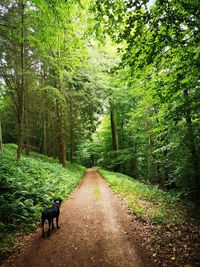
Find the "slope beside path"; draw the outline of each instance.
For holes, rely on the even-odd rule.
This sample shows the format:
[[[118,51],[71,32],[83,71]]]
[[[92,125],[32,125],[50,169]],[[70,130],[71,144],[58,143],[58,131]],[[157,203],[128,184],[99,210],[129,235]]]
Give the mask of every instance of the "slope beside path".
[[[67,201],[62,204],[60,218],[60,229],[52,230],[50,237],[40,238],[41,234],[41,229],[39,229],[25,239],[18,253],[4,262],[3,267],[11,266],[20,267],[56,267],[60,266],[67,267],[152,267],[156,265],[149,259],[148,252],[140,247],[141,241],[134,230],[134,222],[128,214],[127,209],[121,200],[115,195],[102,178],[94,169],[88,169],[79,187],[74,192]]]

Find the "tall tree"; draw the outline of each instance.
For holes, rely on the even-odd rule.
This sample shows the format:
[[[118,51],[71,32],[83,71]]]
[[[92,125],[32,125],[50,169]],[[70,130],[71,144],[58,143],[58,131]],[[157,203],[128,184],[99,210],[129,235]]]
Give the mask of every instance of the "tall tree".
[[[0,122],[0,154],[2,158],[3,154],[3,146],[2,133],[1,124],[1,120]]]
[[[25,41],[25,35],[24,30],[25,32],[24,25],[24,11],[25,7],[24,0],[22,0],[18,3],[21,16],[21,21],[20,30],[21,34],[20,39],[20,65],[21,71],[20,83],[20,88],[18,91],[18,102],[19,114],[18,119],[19,123],[18,142],[17,159],[20,160],[21,156],[23,143],[24,131],[24,122],[25,102],[25,79],[24,75],[25,71],[24,60],[25,47],[24,49]]]
[[[200,35],[199,34],[199,1],[190,1],[190,4],[184,0],[178,1],[157,1],[153,4],[146,1],[115,1],[117,2],[101,0],[97,2],[96,8],[97,16],[97,24],[101,26],[101,30],[111,35],[112,38],[118,42],[126,41],[123,51],[121,68],[129,66],[129,87],[136,97],[136,108],[133,112],[145,118],[141,121],[145,126],[147,137],[145,141],[146,146],[147,164],[147,171],[146,176],[157,175],[161,176],[165,183],[175,184],[188,192],[195,192],[199,191],[199,155],[197,152],[200,142],[197,132],[199,128],[199,117],[198,113],[199,107],[199,74],[198,70],[199,66],[199,51],[198,47]],[[143,150],[145,146],[137,141],[137,148],[145,154]],[[137,119],[134,115],[132,118],[137,121]],[[136,124],[132,120],[130,124]],[[141,127],[140,133],[144,132]],[[178,162],[176,157],[180,157]],[[144,164],[142,160],[140,165]]]

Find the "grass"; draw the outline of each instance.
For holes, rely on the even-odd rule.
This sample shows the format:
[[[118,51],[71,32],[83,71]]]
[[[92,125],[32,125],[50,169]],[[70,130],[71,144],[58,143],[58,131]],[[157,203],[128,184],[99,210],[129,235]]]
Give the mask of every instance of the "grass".
[[[68,164],[66,168],[62,168],[60,164],[54,159],[33,152],[29,158],[23,155],[19,163],[16,159],[16,145],[10,144],[4,146],[3,158],[0,159],[0,186],[1,190],[0,199],[0,258],[3,258],[15,243],[16,245],[17,236],[22,233],[33,231],[38,226],[38,222],[40,219],[41,210],[45,207],[51,205],[53,199],[57,197],[67,198],[72,191],[79,183],[83,175],[85,168],[79,165],[72,164]]]
[[[158,224],[158,223],[169,226],[175,224],[179,223],[183,223],[186,217],[185,214],[185,209],[184,205],[180,203],[179,195],[177,194],[164,191],[155,186],[142,183],[134,179],[122,174],[98,169],[98,170],[108,183],[114,192],[122,196],[125,200],[127,204],[129,209],[140,218],[143,220],[150,221],[154,224]]]
[[[97,169],[111,187],[113,191],[124,198],[130,211],[136,215],[136,217],[140,219],[136,225],[136,231],[142,238],[143,245],[148,248],[148,250],[152,255],[156,255],[154,259],[161,265],[165,264],[165,266],[200,266],[200,247],[199,239],[200,235],[199,218],[199,208],[187,200],[187,201],[180,198],[180,194],[173,192],[167,192],[162,190],[156,186],[142,183],[123,174]]]

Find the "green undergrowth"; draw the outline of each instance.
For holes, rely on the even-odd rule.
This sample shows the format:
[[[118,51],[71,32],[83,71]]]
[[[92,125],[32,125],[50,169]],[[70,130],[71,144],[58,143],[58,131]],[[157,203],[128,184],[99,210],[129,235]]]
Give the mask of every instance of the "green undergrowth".
[[[97,169],[102,176],[103,176],[110,186],[114,192],[122,196],[125,200],[130,210],[141,219],[146,221],[150,221],[154,224],[161,224],[171,226],[179,223],[183,224],[185,220],[186,216],[186,209],[185,205],[181,201],[179,196],[177,193],[167,192],[160,189],[156,186],[142,183],[136,180],[125,175],[104,170],[101,169]]]
[[[85,168],[79,165],[72,164],[68,164],[66,168],[62,168],[58,161],[49,157],[35,153],[31,153],[30,157],[23,155],[19,163],[16,159],[16,145],[10,144],[8,145],[4,145],[3,152],[3,156],[0,160],[0,188],[1,192],[0,197],[0,255],[1,259],[10,249],[16,241],[16,237],[21,233],[33,231],[38,225],[38,221],[40,220],[41,210],[52,204],[52,200],[57,197],[66,198],[79,183],[83,175]]]

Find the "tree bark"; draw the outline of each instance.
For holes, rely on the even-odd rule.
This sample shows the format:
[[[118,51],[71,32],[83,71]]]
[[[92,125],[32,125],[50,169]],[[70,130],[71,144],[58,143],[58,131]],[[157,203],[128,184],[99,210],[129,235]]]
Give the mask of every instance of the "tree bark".
[[[64,121],[63,110],[62,105],[59,105],[59,160],[63,167],[66,167],[66,150],[64,134]]]
[[[65,138],[64,121],[64,104],[61,99],[59,104],[58,102],[58,109],[59,127],[59,160],[63,167],[66,167],[66,149]],[[60,76],[59,83],[59,87],[60,91],[64,96],[63,80],[62,73]]]
[[[146,132],[146,136],[147,140],[146,139],[147,145],[147,177],[150,182],[151,176],[151,140],[150,127],[147,121],[145,125]]]
[[[135,178],[137,177],[137,154],[136,152],[137,146],[136,142],[134,145],[133,143],[133,151],[131,163],[132,169],[132,177]]]
[[[116,124],[116,117],[114,105],[111,102],[110,105],[110,116],[111,126],[112,136],[112,140],[113,150],[115,151],[116,155],[116,161],[117,163],[114,168],[114,171],[121,171],[121,164],[119,162],[119,149],[118,136]]]
[[[46,155],[48,155],[49,137],[49,118],[48,109],[47,96],[45,92],[44,92],[43,96],[44,98],[44,102],[43,119],[43,153]]]
[[[21,158],[22,149],[23,145],[24,131],[24,91],[24,4],[23,0],[22,0],[20,4],[21,6],[21,36],[20,53],[21,71],[21,80],[19,94],[19,102],[18,109],[19,107],[18,126],[18,143],[17,156],[17,160],[20,160]]]
[[[3,154],[3,146],[2,133],[1,124],[1,120],[0,122],[0,155],[2,158]]]
[[[45,114],[44,113],[43,124],[43,152],[46,156],[47,154],[47,123]]]
[[[111,119],[111,123],[112,135],[112,140],[113,150],[118,151],[119,147],[118,140],[118,136],[117,132],[116,123],[115,112],[114,107],[111,107],[110,115]]]
[[[148,180],[152,179],[151,178],[151,136],[149,132],[147,133],[148,135]]]
[[[188,141],[188,146],[190,150],[193,167],[195,183],[198,191],[200,191],[200,167],[199,162],[198,155],[195,143],[194,131],[192,122],[191,113],[191,107],[189,102],[188,99],[189,96],[188,89],[185,89],[184,91],[184,95],[186,99],[186,120],[188,131],[187,137]],[[197,193],[200,194],[200,192]]]
[[[73,164],[74,160],[74,130],[73,115],[73,105],[72,100],[70,95],[70,108],[69,106],[70,110],[70,160]]]
[[[26,155],[29,156],[30,154],[30,137],[29,120],[29,103],[28,88],[27,79],[25,84],[24,82],[25,87],[24,90],[24,98],[25,96],[24,101],[24,135],[25,147]]]
[[[64,105],[60,99],[60,102],[58,106],[59,114],[59,158],[60,162],[64,168],[65,166],[66,168],[66,148],[65,139],[64,122]],[[60,71],[59,80],[59,89],[63,96],[64,96],[64,83],[63,78],[62,67],[60,67],[59,73]],[[57,56],[60,60],[61,56],[61,51],[60,46],[59,44]],[[58,42],[60,45],[60,36],[58,36]]]

